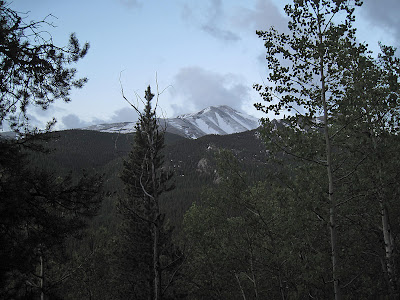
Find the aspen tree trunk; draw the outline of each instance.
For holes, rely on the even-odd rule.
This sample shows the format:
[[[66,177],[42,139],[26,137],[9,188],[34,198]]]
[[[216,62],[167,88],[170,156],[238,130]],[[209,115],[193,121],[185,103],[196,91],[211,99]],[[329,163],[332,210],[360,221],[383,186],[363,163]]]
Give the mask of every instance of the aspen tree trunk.
[[[234,274],[239,286],[243,300],[246,300],[247,299],[244,291],[239,278],[238,274],[235,271]]]
[[[41,298],[39,299],[44,300],[44,273],[43,258],[41,254],[40,257],[40,282]]]
[[[281,299],[284,300],[286,300],[284,289],[284,288],[281,277],[280,270],[279,272],[279,286],[281,295]]]
[[[382,224],[382,228],[384,240],[385,248],[385,265],[387,272],[389,283],[390,291],[391,295],[399,297],[398,296],[397,277],[395,264],[393,255],[394,253],[394,239],[391,230],[390,226],[389,213],[387,207],[386,201],[380,196],[379,203],[380,201]]]
[[[336,201],[334,191],[332,160],[332,149],[328,125],[328,110],[326,98],[326,89],[324,69],[324,60],[322,32],[320,25],[320,21],[318,21],[320,49],[319,51],[320,69],[321,91],[321,101],[323,106],[324,116],[323,115],[324,123],[324,131],[326,151],[327,170],[328,182],[328,194],[330,206],[329,213],[330,240],[331,244],[332,273],[334,288],[334,292],[335,300],[341,300],[342,298],[340,283],[338,276],[338,255],[339,257],[338,248],[337,232],[336,217]]]
[[[379,183],[377,195],[380,207],[381,213],[382,231],[384,243],[385,253],[385,272],[387,275],[389,283],[389,287],[391,296],[398,298],[397,273],[394,257],[395,246],[394,245],[394,238],[392,234],[389,215],[388,205],[382,192],[383,185],[382,164],[382,159],[379,154],[377,147],[377,143],[376,138],[373,132],[371,130],[371,135],[375,152],[378,158],[379,162],[378,171],[379,179]]]
[[[324,85],[324,79],[323,75],[321,79],[322,83],[322,100],[324,104],[324,120],[325,124],[324,131],[326,146],[327,171],[328,181],[328,194],[330,206],[329,213],[329,221],[331,240],[332,272],[334,287],[335,300],[339,300],[342,299],[341,292],[340,284],[338,276],[338,245],[337,236],[336,213],[336,201],[334,193],[334,187],[332,167],[332,152],[331,146],[328,128],[327,107],[325,96]]]
[[[255,295],[255,299],[259,299],[258,294],[257,280],[255,275],[254,268],[253,259],[254,261],[253,252],[252,250],[251,253],[251,262],[250,260],[251,266],[250,264],[252,276],[252,280],[251,280],[253,284]]]

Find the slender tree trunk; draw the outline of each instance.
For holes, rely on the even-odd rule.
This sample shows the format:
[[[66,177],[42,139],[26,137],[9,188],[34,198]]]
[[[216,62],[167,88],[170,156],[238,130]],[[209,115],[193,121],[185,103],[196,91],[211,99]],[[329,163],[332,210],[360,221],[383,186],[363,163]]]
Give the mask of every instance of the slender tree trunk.
[[[44,273],[43,258],[41,254],[40,257],[40,282],[41,298],[39,299],[44,300]]]
[[[157,219],[153,225],[153,260],[154,282],[154,300],[160,300],[161,298],[161,274],[159,256],[159,227],[158,225],[159,221],[157,216]]]
[[[284,300],[286,300],[285,294],[285,290],[283,285],[280,270],[279,272],[279,286],[281,295],[281,299]]]
[[[156,194],[157,188],[157,176],[155,166],[155,150],[154,146],[155,140],[154,133],[152,130],[148,136],[148,140],[150,147],[150,156],[151,170],[153,194],[154,207],[154,211],[155,219],[153,225],[153,261],[154,283],[154,300],[161,300],[161,278],[160,255],[159,251],[160,247],[160,229],[162,225],[161,222],[159,207],[158,198]]]
[[[382,163],[382,159],[379,154],[377,147],[377,142],[373,132],[371,132],[371,135],[376,156],[378,160],[378,174],[379,178],[378,183],[378,188],[377,195],[379,202],[381,213],[382,231],[384,243],[385,253],[385,272],[387,275],[389,286],[390,296],[397,298],[399,297],[399,293],[397,283],[397,272],[395,263],[394,258],[395,245],[394,244],[394,238],[392,234],[389,215],[388,205],[384,195],[382,191],[383,187]]]
[[[390,227],[389,215],[387,207],[386,202],[382,197],[379,202],[380,202],[381,209],[382,227],[383,234],[385,247],[385,265],[387,272],[389,282],[390,292],[391,296],[398,296],[397,277],[395,264],[394,259],[394,239]]]
[[[324,114],[323,118],[324,120],[324,131],[326,150],[327,171],[328,181],[328,194],[330,206],[329,213],[330,238],[331,246],[332,270],[332,275],[333,279],[335,300],[341,300],[342,298],[340,283],[338,275],[339,256],[338,249],[337,229],[336,220],[336,201],[334,193],[333,171],[332,160],[332,151],[331,142],[329,134],[328,121],[328,110],[326,96],[326,89],[324,69],[324,58],[322,33],[319,20],[318,24],[319,28],[319,33],[320,51],[319,55],[320,63],[321,96],[321,101],[323,106]]]
[[[239,278],[238,274],[235,271],[234,274],[239,286],[243,300],[246,300],[247,299],[244,291]]]
[[[252,276],[252,280],[251,280],[253,284],[255,295],[255,299],[259,299],[258,294],[257,280],[255,275],[254,268],[253,259],[254,261],[253,252],[252,250],[251,252],[251,259],[250,264]]]
[[[334,193],[334,188],[332,171],[330,147],[330,143],[328,143],[326,147],[327,149],[327,156],[328,164],[327,169],[329,184],[329,200],[330,206],[329,213],[330,217],[329,217],[331,241],[332,270],[333,280],[334,284],[334,288],[335,300],[339,300],[342,299],[340,284],[338,276],[338,260],[339,262],[338,255],[339,257],[338,250],[337,227],[336,222],[336,201]],[[329,137],[326,138],[329,140]]]
[[[247,276],[252,283],[253,284],[254,292],[254,299],[259,299],[258,292],[258,284],[256,275],[254,269],[254,253],[253,246],[252,242],[250,242],[252,239],[250,236],[248,231],[246,229],[246,235],[249,241],[249,247],[250,260],[250,264],[251,278],[248,274]]]

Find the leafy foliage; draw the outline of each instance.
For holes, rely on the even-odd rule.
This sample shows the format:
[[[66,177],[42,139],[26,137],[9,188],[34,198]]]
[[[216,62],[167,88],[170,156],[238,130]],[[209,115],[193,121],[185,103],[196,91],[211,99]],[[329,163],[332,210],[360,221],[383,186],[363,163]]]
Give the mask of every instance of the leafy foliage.
[[[269,69],[269,86],[254,85],[267,104],[256,103],[256,107],[262,111],[288,114],[280,124],[263,118],[263,133],[267,146],[278,159],[287,158],[287,154],[295,159],[284,162],[294,165],[295,178],[304,171],[313,176],[303,183],[304,187],[315,192],[322,188],[326,192],[314,195],[319,198],[319,209],[327,213],[324,218],[329,224],[332,264],[332,275],[335,299],[342,299],[342,286],[347,288],[347,295],[352,294],[351,288],[357,289],[354,284],[362,285],[355,279],[360,278],[362,260],[367,258],[360,254],[369,252],[359,244],[355,245],[350,242],[364,225],[364,230],[376,222],[376,216],[382,215],[382,235],[384,239],[385,258],[381,257],[386,264],[382,271],[387,275],[388,295],[398,295],[396,268],[393,259],[395,243],[390,230],[389,211],[387,207],[388,198],[377,192],[375,203],[371,201],[369,186],[364,186],[365,175],[359,172],[367,165],[373,174],[366,176],[371,178],[378,174],[381,188],[390,176],[383,178],[382,165],[386,159],[376,153],[378,143],[388,138],[396,148],[395,136],[398,132],[399,91],[398,68],[399,61],[394,57],[395,49],[381,45],[382,54],[376,60],[370,56],[366,46],[357,42],[353,25],[355,7],[360,6],[362,1],[293,1],[292,5],[286,5],[285,10],[290,19],[288,23],[289,34],[279,33],[275,30],[259,31],[258,35],[264,39],[267,52],[266,58]],[[368,244],[379,244],[374,236],[363,233]],[[377,287],[378,293],[384,284],[381,276]],[[351,266],[350,257],[353,261],[355,256],[361,261]],[[325,182],[321,178],[324,168],[327,176]],[[370,208],[368,213],[364,208],[365,204]],[[361,218],[367,216],[370,223]],[[368,275],[362,279],[369,281]]]

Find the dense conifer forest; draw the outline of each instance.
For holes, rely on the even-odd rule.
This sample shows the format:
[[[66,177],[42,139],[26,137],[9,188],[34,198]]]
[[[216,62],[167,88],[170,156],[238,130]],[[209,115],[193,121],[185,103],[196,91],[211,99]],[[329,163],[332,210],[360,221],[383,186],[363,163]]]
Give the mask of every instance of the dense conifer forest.
[[[4,1],[0,1],[1,21],[0,122],[9,126],[19,138],[0,140],[0,299],[372,299],[399,299],[400,281],[399,277],[400,187],[398,183],[400,164],[399,118],[400,96],[400,61],[395,48],[381,44],[381,53],[373,57],[365,45],[355,40],[354,13],[362,1],[295,0],[284,8],[288,18],[288,31],[282,34],[274,29],[256,32],[264,43],[269,74],[265,83],[253,85],[263,99],[254,105],[259,111],[280,115],[280,121],[262,117],[259,129],[230,135],[209,135],[193,140],[166,132],[158,125],[157,106],[150,86],[145,90],[143,108],[132,105],[139,115],[134,134],[106,133],[84,130],[51,131],[53,120],[44,131],[30,128],[28,112],[32,104],[45,109],[55,101],[69,101],[70,89],[84,86],[86,78],[76,78],[76,70],[69,65],[85,58],[89,44],[82,46],[73,34],[66,49],[49,44],[31,44],[24,40],[27,30],[35,30],[39,22],[25,26],[16,12],[10,10]]]

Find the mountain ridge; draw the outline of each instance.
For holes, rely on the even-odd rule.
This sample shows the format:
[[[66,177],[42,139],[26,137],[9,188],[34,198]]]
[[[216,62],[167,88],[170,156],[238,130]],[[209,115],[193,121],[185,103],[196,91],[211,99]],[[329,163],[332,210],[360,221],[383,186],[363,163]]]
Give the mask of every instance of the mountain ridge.
[[[258,119],[254,117],[236,110],[226,105],[222,105],[220,106],[210,106],[198,112],[185,114],[173,118],[159,119],[159,123],[163,127],[165,126],[167,132],[173,133],[187,138],[194,139],[210,134],[225,135],[234,133],[238,133],[258,128],[259,124]],[[86,130],[91,130],[103,132],[107,132],[130,133],[134,132],[135,122],[118,122],[120,123],[101,124],[89,126],[81,129]]]

